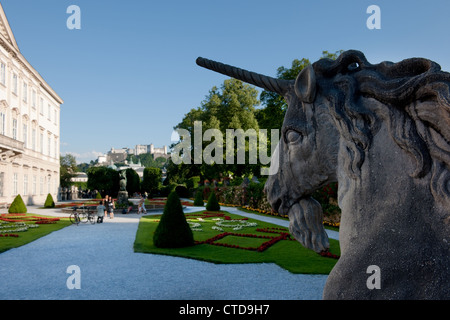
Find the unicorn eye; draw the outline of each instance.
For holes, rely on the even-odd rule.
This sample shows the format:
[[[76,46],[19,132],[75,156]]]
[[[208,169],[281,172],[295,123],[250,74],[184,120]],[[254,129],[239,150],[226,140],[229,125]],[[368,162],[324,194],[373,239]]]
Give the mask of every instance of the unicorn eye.
[[[304,136],[297,131],[293,130],[289,130],[286,134],[285,136],[288,143],[294,143],[299,142],[302,138]]]
[[[354,71],[358,69],[359,68],[359,64],[356,62],[352,62],[354,63],[349,64],[347,68],[348,68],[349,71]]]

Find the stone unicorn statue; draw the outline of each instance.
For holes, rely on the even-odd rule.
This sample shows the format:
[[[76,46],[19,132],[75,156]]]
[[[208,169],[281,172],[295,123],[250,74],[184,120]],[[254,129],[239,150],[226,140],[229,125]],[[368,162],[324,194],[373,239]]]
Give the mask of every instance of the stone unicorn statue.
[[[374,65],[369,63],[361,51],[345,51],[337,60],[322,59],[302,70],[295,81],[280,80],[201,58],[196,59],[199,65],[283,95],[288,104],[280,141],[272,161],[279,161],[279,170],[269,178],[265,186],[268,199],[276,211],[289,214],[291,234],[306,247],[318,252],[329,249],[328,239],[322,225],[322,211],[320,205],[310,196],[314,191],[331,182],[338,182],[338,202],[342,211],[340,233],[341,257],[329,275],[323,294],[324,299],[450,299],[450,74],[442,71],[439,65],[427,59],[413,58],[396,63],[384,62]]]

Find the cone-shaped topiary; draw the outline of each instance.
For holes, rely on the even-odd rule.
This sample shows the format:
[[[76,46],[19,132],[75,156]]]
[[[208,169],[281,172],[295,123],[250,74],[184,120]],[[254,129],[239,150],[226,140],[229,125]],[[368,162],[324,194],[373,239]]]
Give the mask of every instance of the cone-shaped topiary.
[[[212,191],[209,196],[207,206],[206,204],[206,209],[209,211],[220,211],[220,206],[215,195],[214,191]]]
[[[16,196],[8,210],[9,213],[27,213],[27,208],[20,195],[20,194]]]
[[[52,195],[49,193],[44,204],[44,207],[47,208],[54,208],[55,206],[55,205]]]
[[[153,236],[153,241],[155,246],[161,248],[177,248],[190,246],[194,245],[194,240],[192,232],[184,214],[180,200],[176,192],[172,191],[169,195],[165,206],[163,214]]]
[[[194,202],[194,206],[204,206],[203,197],[203,193],[199,190],[197,190],[195,196]]]

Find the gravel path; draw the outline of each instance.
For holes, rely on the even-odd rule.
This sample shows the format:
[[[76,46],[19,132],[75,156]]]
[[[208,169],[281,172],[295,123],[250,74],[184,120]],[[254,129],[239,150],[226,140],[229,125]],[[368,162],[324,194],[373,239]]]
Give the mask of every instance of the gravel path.
[[[164,300],[315,300],[321,299],[327,275],[295,275],[274,264],[217,264],[175,257],[149,254],[134,253],[133,246],[140,216],[134,214],[128,215],[116,214],[115,219],[106,219],[104,224],[71,226],[52,233],[24,246],[0,254],[0,300],[65,300],[78,299],[101,300],[149,300],[153,299]],[[79,266],[81,289],[68,289],[67,282],[73,273],[67,273],[68,267],[74,265]],[[258,219],[273,222],[283,225],[287,221],[256,215]],[[64,216],[59,210],[49,211],[45,210],[45,215]],[[185,212],[199,210],[195,207],[186,209]],[[29,212],[40,213],[39,211],[29,207]],[[231,213],[235,213],[236,208],[226,208]],[[255,215],[239,212],[239,214],[252,217]]]

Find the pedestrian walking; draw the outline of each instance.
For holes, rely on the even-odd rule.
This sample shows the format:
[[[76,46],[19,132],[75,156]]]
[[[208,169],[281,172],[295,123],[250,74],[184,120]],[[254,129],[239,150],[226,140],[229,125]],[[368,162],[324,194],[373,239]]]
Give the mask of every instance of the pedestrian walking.
[[[140,200],[138,206],[138,214],[142,212],[145,214],[147,213],[144,203],[145,203],[145,200],[141,195]]]
[[[113,219],[114,217],[114,211],[115,205],[114,201],[111,196],[109,196],[107,204],[107,213],[109,213],[110,217],[110,219]]]

